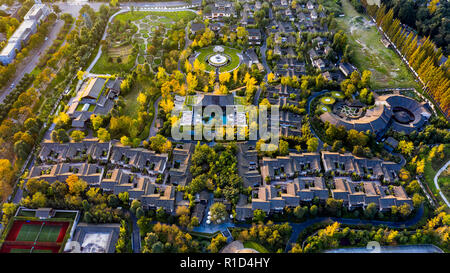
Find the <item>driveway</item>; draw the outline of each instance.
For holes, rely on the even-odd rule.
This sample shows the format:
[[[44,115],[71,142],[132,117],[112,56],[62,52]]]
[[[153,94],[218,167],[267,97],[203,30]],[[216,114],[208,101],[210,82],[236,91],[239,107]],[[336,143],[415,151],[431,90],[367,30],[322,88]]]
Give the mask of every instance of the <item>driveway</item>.
[[[132,224],[133,225],[132,236],[132,243],[133,253],[140,253],[141,251],[141,241],[139,228],[137,224],[137,220],[138,220],[134,214],[130,212]]]

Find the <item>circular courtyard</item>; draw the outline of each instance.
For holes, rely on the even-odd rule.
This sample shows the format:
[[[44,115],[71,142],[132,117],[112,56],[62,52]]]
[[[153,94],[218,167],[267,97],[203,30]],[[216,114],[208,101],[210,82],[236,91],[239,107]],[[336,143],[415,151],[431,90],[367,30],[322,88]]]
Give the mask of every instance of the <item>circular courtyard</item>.
[[[343,93],[338,91],[334,91],[332,92],[331,93],[334,98],[340,99],[343,99],[345,97]]]
[[[329,107],[325,105],[322,105],[322,104],[318,106],[318,110],[319,109],[324,112],[331,112],[331,111],[330,107]]]
[[[220,72],[228,72],[232,71],[238,67],[241,63],[242,56],[240,50],[224,46],[211,46],[204,48],[198,49],[196,55],[195,59],[201,63],[205,65],[206,72],[215,71],[218,67]]]
[[[330,105],[334,104],[336,100],[334,99],[336,98],[325,96],[327,97],[322,97],[320,100],[320,102],[326,105]]]

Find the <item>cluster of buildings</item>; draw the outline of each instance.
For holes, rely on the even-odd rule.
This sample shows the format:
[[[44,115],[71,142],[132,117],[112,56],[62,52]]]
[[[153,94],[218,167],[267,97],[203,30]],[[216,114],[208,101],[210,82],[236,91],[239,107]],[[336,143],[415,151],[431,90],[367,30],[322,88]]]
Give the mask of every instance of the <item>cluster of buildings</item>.
[[[185,185],[189,175],[189,163],[191,148],[190,144],[175,148],[174,163],[170,167],[168,161],[168,154],[158,154],[153,151],[141,148],[132,148],[121,145],[118,141],[114,141],[102,143],[95,140],[84,140],[77,143],[65,143],[43,142],[38,158],[40,162],[34,165],[29,172],[28,179],[46,180],[50,183],[57,181],[64,182],[70,175],[76,175],[85,181],[92,187],[100,187],[105,191],[117,194],[123,192],[129,192],[131,198],[140,200],[144,207],[151,208],[163,207],[168,212],[174,212],[175,190],[176,185]]]
[[[114,106],[115,100],[120,95],[120,87],[122,79],[118,78],[102,77],[89,77],[82,85],[75,96],[69,102],[69,108],[67,113],[72,120],[72,127],[81,128],[85,126],[85,124],[90,118],[92,114],[101,115],[107,115]]]
[[[319,118],[324,122],[328,122],[336,126],[343,126],[348,130],[353,129],[359,131],[371,131],[379,137],[383,136],[386,131],[391,127],[394,131],[409,133],[413,131],[420,130],[425,124],[431,116],[431,110],[426,102],[420,103],[413,99],[402,95],[391,94],[377,97],[375,103],[374,107],[365,111],[359,111],[363,114],[355,117],[340,114],[337,108],[338,104],[333,107],[333,111],[323,113]],[[362,108],[364,105],[351,105],[351,107]]]
[[[236,33],[238,26],[245,27],[247,32],[248,45],[262,45],[262,34],[259,28],[255,28],[254,12],[261,9],[261,2],[257,1],[254,4],[244,3],[240,14],[240,18],[238,24],[227,24],[227,28],[224,28],[225,24],[223,19],[227,18],[237,18],[238,15],[234,6],[234,2],[230,1],[215,1],[209,5],[211,11],[209,12],[207,7],[203,15],[203,19],[208,19],[212,21],[209,24],[209,28],[216,33],[217,37],[223,37],[225,29],[228,31]],[[204,23],[193,23],[190,27],[191,34],[196,34],[206,29]]]
[[[6,45],[0,53],[0,63],[4,65],[8,65],[13,61],[17,54],[28,41],[33,34],[36,33],[38,25],[40,25],[47,17],[51,11],[45,4],[34,4],[31,8],[27,13],[24,18],[24,20],[9,39]]]
[[[412,208],[412,201],[401,186],[383,186],[380,181],[394,182],[398,180],[397,173],[403,165],[392,162],[386,162],[376,158],[375,159],[359,158],[349,153],[341,154],[332,152],[310,153],[291,153],[287,156],[281,156],[274,158],[263,157],[258,163],[252,149],[249,149],[248,144],[242,144],[239,159],[248,158],[240,168],[239,173],[243,177],[245,186],[252,184],[257,189],[250,201],[247,196],[242,195],[236,208],[236,219],[241,220],[252,217],[255,210],[262,210],[268,214],[274,212],[281,211],[286,207],[295,207],[303,204],[307,204],[314,200],[325,201],[329,198],[334,198],[343,201],[343,205],[351,210],[359,207],[366,208],[370,203],[374,203],[380,211],[387,211],[393,206],[400,206],[407,202]],[[333,173],[332,181],[327,184],[321,173]],[[351,177],[357,175],[361,180],[357,182],[353,181]],[[260,167],[260,176],[256,175],[254,170]],[[250,156],[245,156],[246,152]]]

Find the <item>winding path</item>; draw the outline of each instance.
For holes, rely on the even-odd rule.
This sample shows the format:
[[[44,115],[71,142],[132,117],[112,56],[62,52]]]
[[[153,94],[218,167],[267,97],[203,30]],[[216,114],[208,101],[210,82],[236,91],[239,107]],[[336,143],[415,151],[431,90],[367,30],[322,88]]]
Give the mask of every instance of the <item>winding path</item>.
[[[438,183],[438,179],[440,175],[443,171],[447,169],[447,168],[450,164],[450,159],[445,165],[441,167],[441,168],[436,174],[434,178],[434,183],[440,195],[448,207],[450,207],[450,203],[449,202],[445,196],[442,192],[440,188]]]
[[[351,225],[359,225],[370,224],[376,226],[384,225],[390,228],[405,228],[410,227],[415,225],[419,222],[423,215],[424,211],[423,204],[418,210],[414,217],[408,220],[399,222],[387,221],[372,220],[356,219],[347,218],[325,217],[321,217],[309,220],[305,222],[301,223],[290,223],[293,230],[289,240],[286,246],[285,252],[289,252],[292,248],[293,244],[296,242],[298,237],[303,230],[308,227],[314,224],[324,222],[331,221],[338,222],[342,224]]]
[[[148,136],[147,141],[149,141],[151,137],[155,136],[156,135],[158,130],[157,130],[155,126],[157,117],[158,115],[158,111],[159,103],[162,97],[160,96],[154,103],[154,114],[153,119],[149,132],[149,138]]]

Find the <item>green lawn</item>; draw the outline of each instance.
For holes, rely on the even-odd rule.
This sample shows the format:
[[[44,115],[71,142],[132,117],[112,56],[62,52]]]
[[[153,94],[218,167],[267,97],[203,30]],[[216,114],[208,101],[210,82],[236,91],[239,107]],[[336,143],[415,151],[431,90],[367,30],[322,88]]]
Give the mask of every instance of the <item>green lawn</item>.
[[[129,55],[126,59],[122,57],[122,63],[112,63],[108,61],[109,55],[105,52],[105,48],[101,56],[98,60],[97,62],[92,69],[91,73],[98,74],[112,74],[110,75],[120,72],[127,72],[131,70],[134,66],[136,58],[136,55]]]
[[[192,20],[194,19],[196,15],[194,12],[186,11],[167,12],[157,11],[135,11],[131,12],[128,12],[120,14],[115,17],[115,20],[120,20],[124,22],[131,21],[136,21],[142,19],[148,15],[162,16],[166,17],[172,21],[177,21],[181,19],[182,18],[187,18],[188,20]],[[166,18],[163,22],[169,22]]]
[[[137,115],[139,108],[139,103],[137,102],[137,98],[140,92],[140,88],[136,86],[132,88],[128,94],[124,96],[125,103],[124,114],[133,118],[137,117]]]
[[[336,100],[335,99],[334,97],[324,96],[326,97],[322,97],[320,100],[323,104],[330,105],[334,104]]]
[[[377,89],[391,87],[411,87],[420,88],[412,74],[402,62],[399,56],[391,49],[385,48],[380,40],[381,36],[377,31],[376,27],[368,17],[357,12],[348,0],[342,0],[342,5],[345,16],[337,18],[338,26],[348,37],[348,41],[353,52],[351,58],[353,63],[360,71],[369,69],[372,73],[371,84],[372,89]]]
[[[450,145],[445,146],[445,153],[446,155],[444,159],[434,164],[430,163],[432,162],[426,161],[423,175],[427,184],[435,196],[438,200],[442,200],[434,183],[434,178],[437,172],[450,158]],[[442,173],[438,180],[438,182],[444,194],[449,198],[450,174],[448,169]]]
[[[229,63],[227,65],[220,67],[220,72],[228,71],[233,70],[240,64],[240,60],[237,54],[241,52],[240,50],[232,48],[226,47],[224,47],[224,54],[228,55],[231,59]],[[200,54],[197,57],[198,60],[203,63],[206,64],[206,70],[209,71],[214,71],[215,67],[212,66],[207,63],[206,60],[209,56],[210,55],[214,54],[214,46],[210,46],[208,47],[199,49]]]
[[[269,253],[269,251],[263,246],[253,241],[248,241],[244,242],[244,248],[250,248],[254,249],[259,252],[262,253]]]
[[[442,175],[438,178],[438,182],[439,186],[440,187],[442,192],[445,196],[448,199],[446,200],[450,199],[450,174],[445,175],[447,176],[442,176]],[[449,170],[446,171],[449,172]]]

